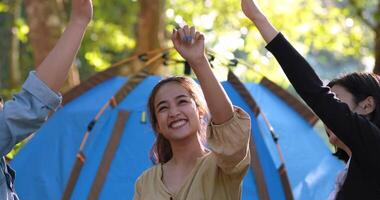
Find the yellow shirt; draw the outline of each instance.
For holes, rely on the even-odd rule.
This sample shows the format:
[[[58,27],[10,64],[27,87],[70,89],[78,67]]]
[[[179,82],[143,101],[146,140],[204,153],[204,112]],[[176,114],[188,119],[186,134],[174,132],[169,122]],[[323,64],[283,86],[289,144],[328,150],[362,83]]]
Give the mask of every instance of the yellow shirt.
[[[162,169],[161,164],[156,165],[144,172],[136,181],[134,200],[226,200],[236,200],[241,199],[241,186],[242,180],[247,171],[250,162],[249,145],[249,141],[251,129],[249,115],[239,108],[235,108],[235,110],[233,118],[221,125],[213,125],[212,123],[208,126],[207,135],[208,146],[211,152],[202,157],[198,158],[194,167],[176,194],[171,194],[161,180],[162,174]]]

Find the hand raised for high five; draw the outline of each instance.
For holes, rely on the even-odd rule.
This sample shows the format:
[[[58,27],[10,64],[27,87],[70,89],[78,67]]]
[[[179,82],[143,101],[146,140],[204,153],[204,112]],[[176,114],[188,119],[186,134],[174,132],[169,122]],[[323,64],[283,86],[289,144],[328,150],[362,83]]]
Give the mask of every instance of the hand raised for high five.
[[[71,21],[85,25],[86,25],[91,21],[93,14],[93,9],[92,0],[72,0],[71,17]]]
[[[205,51],[204,37],[203,34],[197,31],[196,31],[194,27],[190,27],[186,25],[182,28],[180,28],[177,30],[173,30],[172,39],[171,37],[174,47],[178,52],[186,61],[195,66],[197,62],[204,61],[205,58],[206,60]]]

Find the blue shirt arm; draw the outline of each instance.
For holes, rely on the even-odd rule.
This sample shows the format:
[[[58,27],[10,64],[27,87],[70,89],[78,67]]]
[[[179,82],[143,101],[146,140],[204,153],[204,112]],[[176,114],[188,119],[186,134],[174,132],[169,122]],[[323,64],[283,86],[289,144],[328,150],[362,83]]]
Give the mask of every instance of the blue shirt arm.
[[[44,83],[36,75],[34,71],[32,71],[23,85],[21,92],[13,96],[12,100],[6,101],[0,112],[0,152],[1,156],[6,155],[14,146],[16,144],[24,139],[41,127],[41,126],[47,119],[50,112],[56,110],[62,101],[61,95],[54,92]]]

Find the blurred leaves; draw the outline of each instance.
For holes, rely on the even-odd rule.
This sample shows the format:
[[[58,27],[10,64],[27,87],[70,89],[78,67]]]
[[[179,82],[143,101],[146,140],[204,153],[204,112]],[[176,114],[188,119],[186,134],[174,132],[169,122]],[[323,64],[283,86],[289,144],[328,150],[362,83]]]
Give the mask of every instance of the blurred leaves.
[[[5,12],[7,12],[9,10],[9,6],[7,4],[0,2],[0,13]]]
[[[373,48],[374,34],[355,14],[347,1],[307,0],[257,0],[257,2],[270,20],[295,46],[302,54],[308,57],[313,57],[316,67],[328,68],[343,68],[353,60],[357,60],[355,70],[363,70],[365,66],[360,59],[372,56]],[[241,58],[254,65],[244,73],[239,69],[243,79],[248,80],[252,79],[254,71],[258,71],[278,83],[285,83],[285,77],[275,61],[265,49],[265,43],[256,29],[240,10],[240,0],[208,0],[192,2],[184,0],[168,0],[167,19],[169,31],[178,24],[186,24],[195,25],[206,34],[207,43],[210,48],[227,58],[235,56]],[[334,60],[343,60],[329,66],[328,62],[320,63],[320,56],[326,59],[325,52],[329,52]],[[375,5],[375,2],[361,1],[363,7]]]
[[[315,67],[317,71],[321,72],[322,78],[331,78],[322,71],[363,70],[373,65],[374,31],[363,22],[362,17],[374,23],[379,23],[380,19],[377,0],[256,0],[269,19]],[[225,59],[240,58],[251,64],[248,68],[241,64],[237,70],[244,80],[253,80],[262,75],[252,75],[255,73],[267,75],[272,80],[286,85],[285,77],[272,56],[266,51],[264,42],[256,29],[240,10],[240,0],[166,0],[164,14],[166,18],[165,25],[166,31],[164,45],[171,47],[170,36],[172,29],[185,24],[194,25],[201,31],[205,33],[207,47],[218,53],[218,57]],[[93,0],[94,8],[94,19],[88,29],[80,50],[77,63],[83,79],[98,71],[103,70],[112,64],[131,55],[136,46],[135,42],[139,10],[139,0]],[[17,35],[23,43],[27,42],[27,34],[29,30],[25,23],[25,16],[17,22]],[[0,13],[9,11],[7,0],[0,0]],[[66,16],[69,16],[70,0],[64,0],[65,4]],[[173,67],[173,73],[178,73],[180,67]],[[363,16],[358,16],[358,10],[363,11]],[[223,65],[223,61],[214,65]],[[30,51],[30,47],[25,49]]]
[[[23,21],[25,20],[20,18],[16,20],[16,27],[13,27],[14,31],[16,31],[16,34],[19,40],[24,43],[27,42],[28,38],[27,34],[29,33],[29,28],[25,21]]]
[[[369,24],[380,24],[379,0],[256,0],[268,18],[308,60],[323,79],[335,77],[338,73],[368,69],[373,66],[374,60],[373,56],[375,39],[374,32]],[[228,65],[230,59],[237,58],[241,59],[233,70],[244,81],[260,81],[263,75],[285,87],[290,86],[273,56],[265,48],[265,44],[258,31],[240,10],[240,0],[165,0],[165,37],[162,43],[166,46],[171,46],[170,37],[172,29],[187,24],[192,25],[205,34],[207,47],[214,52],[215,59],[212,63],[219,79],[226,79],[227,67],[218,67]],[[129,56],[133,53],[136,46],[136,40],[139,5],[139,0],[93,0],[94,10],[94,18],[88,28],[76,61],[82,80],[99,71],[104,70],[112,64]],[[2,39],[0,46],[1,57],[0,62],[0,93],[8,99],[16,90],[7,89],[7,67],[9,63],[8,55],[10,31],[16,31],[21,43],[21,68],[25,77],[33,67],[32,52],[28,39],[29,29],[27,25],[24,10],[15,27],[10,26],[9,5],[11,0],[0,0],[0,35]],[[169,64],[172,74],[183,74],[183,64],[173,64]],[[69,16],[71,0],[63,0],[65,11],[61,16]],[[181,59],[177,54],[171,53],[174,59]]]

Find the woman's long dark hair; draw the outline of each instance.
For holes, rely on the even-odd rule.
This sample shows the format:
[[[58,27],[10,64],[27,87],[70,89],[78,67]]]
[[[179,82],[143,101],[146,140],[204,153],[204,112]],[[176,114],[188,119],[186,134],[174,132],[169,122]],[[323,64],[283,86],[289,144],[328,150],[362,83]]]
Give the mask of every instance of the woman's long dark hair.
[[[380,76],[372,73],[360,73],[354,72],[356,73],[351,73],[338,78],[331,81],[328,85],[329,87],[333,87],[334,85],[338,85],[345,88],[349,92],[353,95],[355,103],[357,104],[366,99],[367,97],[372,96],[375,102],[375,110],[368,116],[370,121],[375,124],[380,129]],[[334,154],[334,155],[343,160],[347,162],[349,157],[342,149],[338,148]]]
[[[181,86],[188,92],[190,96],[194,101],[201,115],[202,115],[200,135],[201,140],[204,144],[206,141],[206,130],[208,122],[208,110],[200,89],[193,79],[185,77],[178,76],[174,76],[161,80],[153,89],[150,95],[148,102],[148,108],[150,120],[153,129],[156,135],[156,139],[150,153],[151,160],[156,164],[161,163],[166,163],[171,159],[173,155],[170,143],[164,136],[157,131],[157,119],[155,113],[155,107],[154,103],[156,95],[160,88],[164,85],[168,83],[173,82],[177,83]]]

